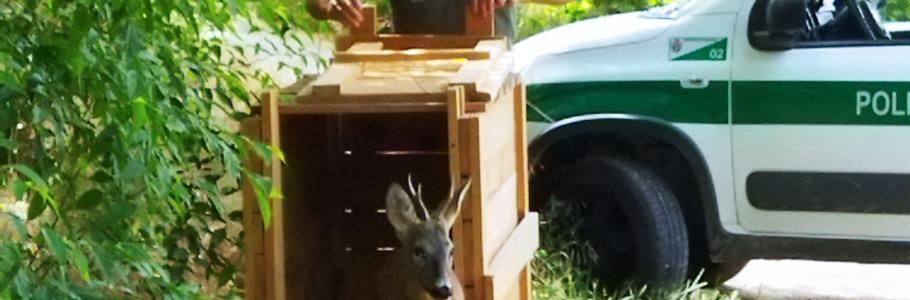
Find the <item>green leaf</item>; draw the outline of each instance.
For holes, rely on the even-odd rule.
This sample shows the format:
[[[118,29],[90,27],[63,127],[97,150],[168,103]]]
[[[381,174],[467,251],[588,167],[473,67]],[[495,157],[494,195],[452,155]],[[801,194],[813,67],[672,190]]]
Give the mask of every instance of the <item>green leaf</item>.
[[[106,171],[102,170],[98,170],[93,173],[93,175],[89,178],[93,181],[97,183],[106,183],[110,182],[113,178]]]
[[[18,149],[18,144],[14,141],[10,140],[3,136],[4,133],[0,132],[0,148],[4,148],[10,151],[15,151],[17,147]]]
[[[0,282],[0,290],[7,290],[14,277],[21,269],[23,260],[19,249],[11,244],[0,244],[0,265]]]
[[[78,270],[82,278],[86,281],[90,281],[90,271],[87,257],[85,255],[76,245],[71,245],[69,252],[70,257],[77,270]]]
[[[92,189],[85,192],[77,199],[76,206],[77,209],[90,209],[95,207],[101,202],[103,198],[103,192],[97,189]]]
[[[32,220],[36,218],[42,214],[46,208],[47,203],[43,197],[33,197],[29,203],[28,207],[27,218],[28,220]]]
[[[263,220],[264,227],[269,227],[271,220],[271,210],[269,198],[272,188],[272,183],[269,178],[249,172],[247,174],[250,178],[257,196],[257,200]]]
[[[91,252],[96,265],[101,272],[102,276],[107,280],[112,280],[113,270],[114,266],[113,262],[110,257],[109,253],[100,245],[94,245]]]
[[[15,170],[27,177],[30,181],[34,183],[39,192],[48,192],[48,185],[46,181],[36,172],[26,165],[17,164],[12,166]]]
[[[12,186],[13,184],[13,190],[15,199],[19,201],[23,200],[26,192],[28,188],[25,182],[17,178],[13,181]]]
[[[19,217],[15,216],[11,216],[10,220],[11,219],[14,225],[19,236],[20,240],[25,240],[29,237],[27,229],[25,225]]]
[[[142,97],[137,97],[132,101],[133,123],[138,127],[144,127],[149,122],[149,118],[146,110],[147,104],[146,100]]]
[[[67,260],[67,252],[68,248],[65,242],[61,236],[53,229],[48,227],[42,227],[42,233],[52,253],[57,260],[63,265]]]

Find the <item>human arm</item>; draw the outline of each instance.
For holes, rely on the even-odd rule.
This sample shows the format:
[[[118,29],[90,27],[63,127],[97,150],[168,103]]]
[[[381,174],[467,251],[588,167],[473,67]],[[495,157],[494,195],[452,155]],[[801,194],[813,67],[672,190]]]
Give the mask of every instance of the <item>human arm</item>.
[[[363,20],[363,16],[361,12],[362,8],[362,4],[360,0],[307,0],[306,7],[308,11],[314,18],[324,20],[334,20],[340,22],[349,27],[358,27]]]

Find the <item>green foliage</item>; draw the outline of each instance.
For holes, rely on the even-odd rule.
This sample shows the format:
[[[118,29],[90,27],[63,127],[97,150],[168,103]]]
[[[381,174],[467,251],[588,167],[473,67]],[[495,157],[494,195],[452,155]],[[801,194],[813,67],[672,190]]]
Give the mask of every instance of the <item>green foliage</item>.
[[[535,34],[555,27],[590,18],[611,14],[638,10],[663,4],[670,1],[664,0],[574,0],[562,5],[539,4],[533,3],[523,3],[518,9],[518,40],[523,39]]]
[[[577,204],[554,200],[549,202],[542,214],[542,219],[547,222],[541,226],[541,247],[535,254],[535,259],[532,263],[533,280],[532,293],[534,299],[551,299],[584,300],[594,299],[623,300],[651,299],[658,300],[734,300],[740,298],[735,291],[731,293],[704,288],[706,284],[696,279],[677,289],[671,290],[650,290],[646,287],[627,286],[623,288],[611,291],[601,285],[588,267],[594,264],[595,253],[591,246],[578,237],[577,232],[581,225],[580,215],[583,208]]]
[[[893,21],[910,21],[910,0],[887,0],[885,9],[886,15],[886,19]]]
[[[26,299],[197,298],[204,294],[220,298],[237,297],[238,262],[225,249],[239,243],[240,235],[228,233],[228,226],[238,221],[241,213],[227,209],[221,199],[237,191],[241,176],[251,176],[260,197],[278,197],[270,181],[240,165],[247,147],[266,159],[281,153],[272,147],[258,144],[224,127],[226,116],[237,120],[254,100],[245,85],[252,80],[268,84],[268,76],[250,71],[241,54],[245,50],[223,42],[237,24],[248,22],[254,30],[270,31],[290,45],[297,38],[286,33],[296,27],[308,32],[327,32],[330,27],[301,13],[302,8],[284,0],[217,0],[195,1],[155,0],[0,0],[0,138],[0,199],[9,198],[28,203],[27,213],[4,213],[0,217],[0,298]],[[10,212],[11,199],[0,200],[0,209]]]

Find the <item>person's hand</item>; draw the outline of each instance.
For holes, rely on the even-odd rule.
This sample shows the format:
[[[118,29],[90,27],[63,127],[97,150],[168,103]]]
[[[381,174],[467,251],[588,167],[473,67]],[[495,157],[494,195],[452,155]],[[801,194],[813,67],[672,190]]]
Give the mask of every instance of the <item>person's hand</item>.
[[[492,15],[495,9],[501,7],[505,6],[511,2],[508,0],[471,0],[471,8],[473,13],[478,14],[486,18]]]
[[[340,22],[349,27],[358,27],[363,20],[362,12],[362,4],[360,0],[336,0],[332,1],[329,13],[329,18]]]

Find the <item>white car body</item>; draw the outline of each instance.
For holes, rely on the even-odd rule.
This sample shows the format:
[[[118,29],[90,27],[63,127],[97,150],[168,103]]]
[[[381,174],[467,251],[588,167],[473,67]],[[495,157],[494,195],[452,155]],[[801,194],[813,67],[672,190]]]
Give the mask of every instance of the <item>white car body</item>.
[[[517,70],[528,87],[530,141],[584,118],[643,117],[661,120],[683,133],[704,159],[715,197],[716,218],[724,234],[740,236],[835,240],[910,242],[910,212],[902,210],[905,204],[880,201],[874,195],[910,185],[910,127],[910,40],[899,42],[796,47],[788,50],[760,50],[750,43],[748,25],[755,0],[692,0],[653,10],[595,18],[547,31],[516,44]],[[804,186],[785,184],[781,189],[799,189],[814,198],[817,183],[837,190],[802,203],[783,203],[774,199],[750,198],[750,191],[767,188],[748,180],[754,175],[754,180],[793,178],[808,178]],[[815,257],[807,253],[774,255],[767,252],[750,256]],[[910,29],[905,22],[884,25],[893,31]],[[870,184],[893,185],[877,191]],[[832,203],[825,199],[856,203]],[[868,186],[850,187],[851,182]]]

